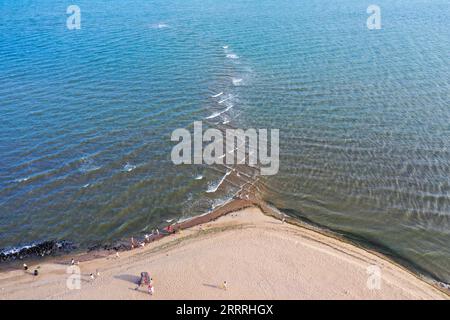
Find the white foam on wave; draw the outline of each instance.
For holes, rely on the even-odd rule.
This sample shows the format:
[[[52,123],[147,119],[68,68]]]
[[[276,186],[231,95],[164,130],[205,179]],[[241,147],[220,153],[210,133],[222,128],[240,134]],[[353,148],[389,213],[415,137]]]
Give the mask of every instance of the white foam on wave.
[[[79,169],[79,170],[84,173],[98,170],[102,167],[98,166],[96,166],[93,159],[88,157],[83,157],[80,159],[81,165]]]
[[[123,168],[124,171],[129,172],[133,171],[136,167],[136,165],[133,165],[129,163],[127,163]]]
[[[233,96],[231,95],[227,97],[228,98],[223,99],[217,103],[222,104],[224,102],[225,102],[233,98]]]
[[[30,178],[31,177],[27,177],[23,178],[15,179],[14,182],[19,183],[25,182],[29,180]]]
[[[221,115],[230,110],[233,106],[231,103],[227,108],[219,112],[216,112],[211,115],[205,118],[208,119],[212,119],[217,117]]]
[[[221,185],[225,180],[226,178],[232,171],[227,171],[220,181],[215,185],[211,185],[206,192],[208,193],[212,193],[216,192]]]
[[[212,209],[211,211],[228,203],[233,200],[233,197],[226,197],[224,198],[220,198],[213,201],[212,205]]]
[[[230,46],[227,45],[223,46],[223,49],[228,49],[229,47]]]
[[[229,111],[233,106],[231,103],[227,108],[222,111],[222,113]]]
[[[0,251],[0,253],[4,254],[5,255],[10,255],[18,253],[23,250],[32,248],[32,247],[36,246],[36,244],[32,244],[30,245],[26,245],[19,247],[15,247],[3,250],[4,251]]]
[[[233,78],[232,81],[233,85],[236,86],[240,85],[243,80],[242,78]]]
[[[223,95],[223,92],[221,92],[217,94],[212,96],[211,97],[215,98],[220,96]]]
[[[233,201],[233,197],[232,197],[226,196],[228,197],[216,199],[212,201],[211,205],[211,209],[203,213],[190,217],[179,218],[176,223],[180,223],[192,220],[193,219],[200,217],[205,216],[209,214],[218,207],[220,207],[232,201]]]
[[[154,29],[162,29],[167,28],[170,26],[165,23],[159,22],[161,23],[156,23],[151,25],[151,28]]]
[[[239,56],[233,53],[229,53],[231,54],[227,54],[226,57],[226,58],[231,59],[239,59]]]
[[[221,112],[218,112],[214,113],[211,115],[205,118],[208,119],[212,119],[217,117],[220,116]]]

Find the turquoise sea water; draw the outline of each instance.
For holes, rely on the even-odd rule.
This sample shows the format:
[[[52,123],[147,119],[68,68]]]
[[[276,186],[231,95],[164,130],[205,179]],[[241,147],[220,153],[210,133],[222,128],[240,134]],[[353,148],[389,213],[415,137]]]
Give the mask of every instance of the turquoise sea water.
[[[289,214],[306,219],[376,246],[407,261],[421,271],[450,283],[450,33],[448,29],[450,6],[448,0],[422,1],[378,1],[382,18],[382,30],[368,30],[366,25],[368,1],[344,0],[331,3],[325,0],[309,1],[264,0],[230,1],[195,0],[189,1],[60,1],[20,1],[0,0],[0,248],[10,248],[50,239],[66,239],[85,247],[144,233],[172,218],[184,218],[207,211],[228,200],[247,183],[256,183],[258,196]],[[170,160],[172,130],[179,128],[192,128],[192,122],[201,120],[210,127],[280,128],[280,173],[274,176],[260,177],[250,168],[241,168],[227,175],[229,168],[217,166],[174,166]],[[81,8],[81,30],[66,29],[66,9],[73,3]]]

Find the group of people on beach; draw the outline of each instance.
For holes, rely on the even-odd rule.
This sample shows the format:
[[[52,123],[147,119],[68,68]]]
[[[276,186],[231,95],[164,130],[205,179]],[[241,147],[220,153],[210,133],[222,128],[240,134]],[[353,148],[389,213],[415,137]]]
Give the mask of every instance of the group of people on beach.
[[[38,276],[39,272],[38,270],[40,267],[38,266],[32,273],[32,275],[37,276]],[[29,269],[27,264],[24,263],[23,266],[23,270],[26,272],[28,272],[28,268]]]
[[[180,229],[176,230],[172,224],[171,224],[164,228],[161,233],[158,228],[152,230],[151,234],[145,234],[144,241],[140,242],[135,240],[134,237],[131,237],[131,249],[139,247],[144,247],[146,243],[149,243],[157,239],[161,236],[169,235],[175,233],[176,231],[180,231]],[[137,290],[143,285],[147,286],[148,294],[153,295],[155,290],[153,283],[153,279],[149,276],[148,272],[142,272],[138,285],[135,290]],[[90,273],[90,278],[92,281],[96,279],[95,278],[100,276],[100,271],[99,273],[98,268],[95,273]],[[227,282],[223,280],[223,282],[218,288],[225,290],[227,290]],[[79,265],[79,261],[76,261],[72,258],[70,262],[71,266]],[[39,267],[37,267],[32,274],[36,277],[39,273],[38,271]],[[27,264],[23,264],[23,269],[27,272],[29,268]],[[120,256],[118,251],[116,251],[116,258],[119,258]]]
[[[154,293],[153,278],[150,277],[148,273],[149,272],[142,272],[141,275],[138,285],[139,286],[134,289],[137,290],[142,286],[146,285],[148,289],[148,293],[151,295],[155,294]]]
[[[174,229],[173,225],[169,225],[164,228],[162,233],[158,228],[152,230],[151,234],[145,234],[144,241],[140,242],[135,240],[134,237],[131,237],[130,244],[131,250],[140,247],[144,247],[146,243],[149,243],[157,239],[162,235],[169,235],[175,233],[175,229]],[[146,285],[148,289],[148,294],[153,295],[154,293],[153,278],[150,277],[147,272],[142,272],[138,287],[135,288],[137,291],[141,286]]]
[[[149,243],[157,239],[161,236],[168,235],[175,233],[175,230],[173,225],[169,225],[163,229],[161,233],[158,228],[151,230],[153,231],[149,234],[145,234],[144,239],[144,241],[136,241],[133,236],[132,238],[131,236],[130,245],[131,249],[134,249],[140,247],[144,247],[146,243]]]

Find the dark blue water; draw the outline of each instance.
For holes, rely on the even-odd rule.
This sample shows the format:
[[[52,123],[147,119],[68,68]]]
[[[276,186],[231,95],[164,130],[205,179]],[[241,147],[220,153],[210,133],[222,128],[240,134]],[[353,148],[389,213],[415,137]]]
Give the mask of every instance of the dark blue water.
[[[84,246],[113,241],[150,230],[172,218],[180,219],[205,212],[228,200],[246,184],[255,183],[257,196],[289,213],[377,245],[444,281],[450,282],[450,64],[449,1],[379,1],[382,17],[382,30],[368,30],[366,25],[368,1],[345,0],[330,4],[328,0],[294,1],[256,0],[220,2],[204,0],[184,1],[129,1],[113,4],[108,1],[18,1],[0,0],[0,249],[56,238],[69,240]],[[280,128],[280,172],[277,176],[259,177],[252,168],[243,167],[236,170],[222,166],[174,166],[170,160],[171,134],[175,128],[192,128],[192,122],[201,120],[209,127]],[[66,9],[73,3],[81,8],[81,30],[66,29]]]

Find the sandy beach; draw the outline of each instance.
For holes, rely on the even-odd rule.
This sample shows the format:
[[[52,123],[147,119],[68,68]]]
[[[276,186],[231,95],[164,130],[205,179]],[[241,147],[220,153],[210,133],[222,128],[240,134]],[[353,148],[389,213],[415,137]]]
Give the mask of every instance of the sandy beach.
[[[251,207],[230,213],[210,222],[199,224],[136,249],[106,256],[80,262],[80,289],[68,289],[67,278],[75,276],[67,272],[71,257],[60,257],[39,263],[39,276],[21,270],[21,262],[17,262],[17,269],[0,272],[0,299],[204,299],[448,299],[448,296],[403,268],[375,254],[323,234],[284,222],[262,213],[259,208]],[[155,292],[151,297],[145,287],[135,291],[140,274],[145,270],[152,276]],[[226,291],[222,286],[224,281],[228,282]],[[30,271],[38,266],[30,264]],[[74,256],[77,261],[81,256]]]

